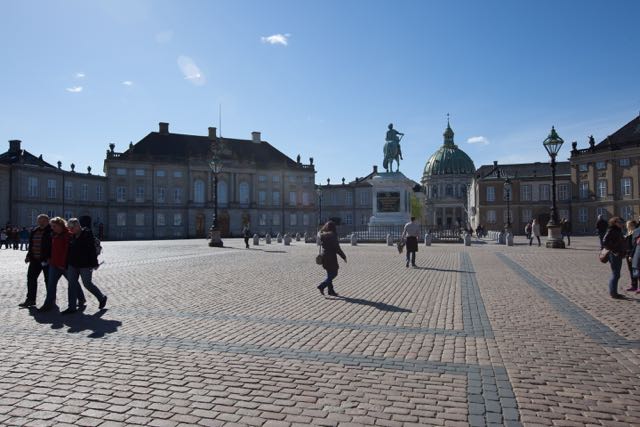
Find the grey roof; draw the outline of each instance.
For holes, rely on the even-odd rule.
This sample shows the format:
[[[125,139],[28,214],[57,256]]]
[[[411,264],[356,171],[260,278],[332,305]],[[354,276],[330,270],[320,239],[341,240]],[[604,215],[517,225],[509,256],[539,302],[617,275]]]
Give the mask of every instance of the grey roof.
[[[22,164],[45,167],[50,168],[55,168],[54,166],[48,163],[42,159],[42,156],[36,156],[32,154],[26,150],[22,150],[17,151],[13,151],[9,150],[1,154],[0,155],[0,163],[5,164]]]
[[[509,178],[523,178],[546,177],[550,177],[552,173],[550,163],[546,162],[535,162],[533,163],[511,164],[503,165],[499,164],[483,165],[476,172],[476,177],[482,179],[493,179],[497,178],[497,172],[499,169],[501,178],[511,177]],[[571,173],[570,166],[570,162],[556,162],[556,176],[569,176]]]

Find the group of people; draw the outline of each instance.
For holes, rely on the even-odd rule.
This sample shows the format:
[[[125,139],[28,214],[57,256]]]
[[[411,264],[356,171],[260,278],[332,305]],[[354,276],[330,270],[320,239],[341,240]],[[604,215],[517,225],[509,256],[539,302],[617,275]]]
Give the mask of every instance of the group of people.
[[[46,287],[46,297],[44,303],[37,311],[44,312],[53,310],[56,306],[57,285],[61,277],[66,277],[68,284],[68,307],[61,314],[72,314],[86,307],[86,299],[79,282],[80,279],[87,290],[96,297],[101,310],[106,306],[107,298],[92,281],[92,273],[99,267],[98,256],[101,249],[99,240],[95,238],[90,227],[91,221],[88,217],[81,223],[79,219],[73,218],[66,221],[62,218],[56,217],[50,220],[46,214],[40,214],[37,219],[37,226],[29,233],[28,242],[28,249],[25,261],[28,265],[27,276],[27,295],[25,301],[18,305],[23,308],[36,306],[37,285],[40,274],[44,275]]]
[[[528,222],[525,226],[525,233],[526,237],[529,241],[529,247],[533,244],[534,237],[537,240],[538,246],[541,246],[541,226],[539,220],[534,218]],[[560,222],[560,228],[562,239],[567,239],[567,246],[570,246],[571,242],[572,229],[570,221],[566,218],[563,218]]]
[[[0,248],[18,250],[28,250],[28,244],[29,232],[25,226],[21,228],[9,225],[8,225],[0,230]]]
[[[623,295],[618,292],[618,283],[621,276],[622,263],[626,261],[630,279],[630,283],[626,291],[640,294],[640,290],[638,284],[638,279],[640,275],[640,250],[637,249],[640,242],[640,230],[638,222],[634,220],[630,220],[625,223],[623,219],[619,217],[612,217],[608,222],[600,216],[597,223],[597,229],[601,245],[601,255],[605,260],[609,262],[612,273],[609,282],[609,293],[612,298],[617,299],[626,299]],[[601,225],[603,221],[608,224],[603,234]]]

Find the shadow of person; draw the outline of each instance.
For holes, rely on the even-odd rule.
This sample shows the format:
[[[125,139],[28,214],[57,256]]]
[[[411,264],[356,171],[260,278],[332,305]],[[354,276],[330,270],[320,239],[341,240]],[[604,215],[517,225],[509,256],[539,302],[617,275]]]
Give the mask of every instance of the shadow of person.
[[[88,338],[102,338],[107,334],[116,333],[118,328],[122,325],[122,321],[102,319],[102,316],[107,312],[106,308],[91,315],[84,314],[82,311],[66,316],[60,314],[57,308],[48,312],[41,313],[34,309],[30,309],[30,313],[36,322],[42,324],[51,324],[51,329],[60,329],[67,325],[68,328],[67,333],[79,333],[83,331],[91,331]]]
[[[412,267],[413,269],[418,270],[427,270],[432,271],[447,272],[462,273],[466,273],[475,274],[475,272],[474,271],[460,270],[452,269],[448,269],[425,267]]]
[[[267,253],[282,253],[286,254],[287,252],[283,250],[271,250],[258,248],[252,247],[248,248],[242,247],[242,248],[231,246],[225,246],[225,248],[231,249],[235,249],[245,251],[259,251]]]
[[[341,300],[348,303],[362,305],[370,306],[382,311],[392,312],[396,312],[411,313],[412,310],[388,304],[381,302],[376,302],[363,299],[353,298],[342,296],[338,296],[331,299]]]

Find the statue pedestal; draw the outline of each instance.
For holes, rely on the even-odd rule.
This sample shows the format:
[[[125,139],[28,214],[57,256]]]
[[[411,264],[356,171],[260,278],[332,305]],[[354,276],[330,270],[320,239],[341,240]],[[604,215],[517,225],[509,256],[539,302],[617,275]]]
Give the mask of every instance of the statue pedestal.
[[[393,172],[389,173],[382,173],[374,176],[370,181],[372,187],[373,201],[373,214],[370,219],[368,226],[370,231],[374,228],[378,227],[403,226],[410,221],[411,213],[411,207],[410,198],[413,192],[413,188],[414,182],[409,179],[400,172]]]

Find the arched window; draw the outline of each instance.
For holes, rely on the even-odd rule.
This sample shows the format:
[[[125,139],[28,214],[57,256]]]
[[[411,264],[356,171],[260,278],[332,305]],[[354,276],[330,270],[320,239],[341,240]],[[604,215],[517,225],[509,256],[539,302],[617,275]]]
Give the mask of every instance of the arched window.
[[[217,185],[217,189],[218,205],[221,206],[226,206],[228,203],[228,186],[226,182],[227,181],[219,180]]]
[[[246,182],[241,182],[239,185],[239,202],[242,204],[249,204],[250,200],[249,191],[249,184]]]
[[[205,201],[205,185],[203,181],[199,179],[198,179],[194,181],[193,196],[195,204],[196,203],[204,203]]]

